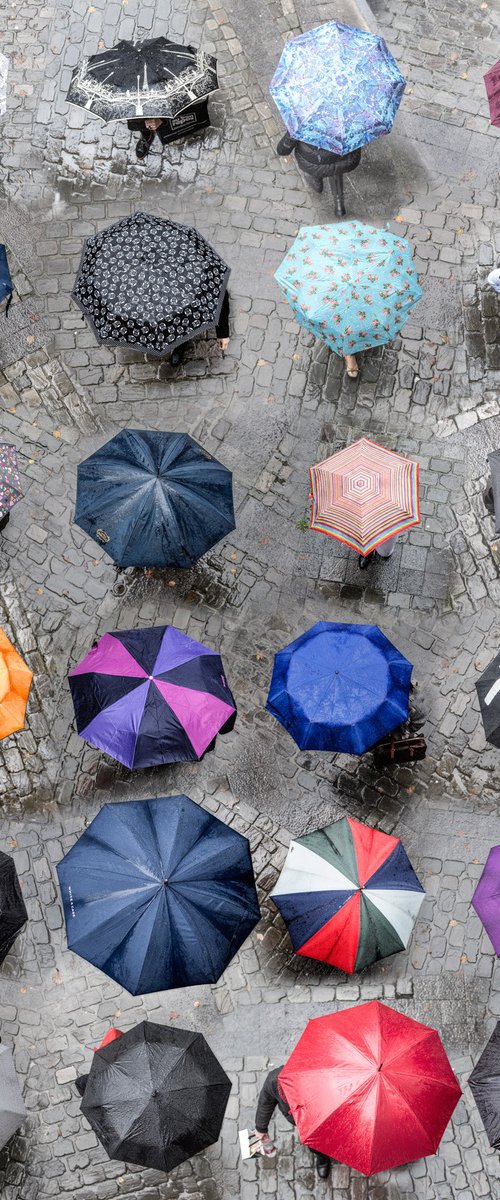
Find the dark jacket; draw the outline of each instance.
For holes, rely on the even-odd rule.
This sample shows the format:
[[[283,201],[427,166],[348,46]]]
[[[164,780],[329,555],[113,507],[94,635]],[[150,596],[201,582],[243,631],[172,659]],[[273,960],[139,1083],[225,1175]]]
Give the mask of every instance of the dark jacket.
[[[291,1124],[295,1126],[295,1121],[284,1096],[279,1089],[278,1078],[284,1066],[282,1065],[269,1072],[260,1091],[257,1108],[255,1123],[255,1129],[259,1132],[263,1133],[268,1131],[269,1123],[277,1106]]]
[[[277,147],[277,153],[281,156],[294,153],[298,165],[305,173],[321,179],[335,174],[336,169],[349,172],[358,166],[361,156],[361,150],[359,149],[342,156],[333,152],[315,147],[305,142],[294,139],[290,134],[286,133],[281,139]]]
[[[230,306],[229,296],[227,290],[226,290],[222,304],[218,322],[216,326],[216,334],[217,338],[229,338],[229,328]]]

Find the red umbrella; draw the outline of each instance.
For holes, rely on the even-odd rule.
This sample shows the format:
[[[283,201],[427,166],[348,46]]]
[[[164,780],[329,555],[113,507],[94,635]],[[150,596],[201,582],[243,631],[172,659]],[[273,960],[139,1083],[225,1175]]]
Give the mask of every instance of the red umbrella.
[[[491,124],[496,126],[500,126],[500,60],[494,64],[484,77],[489,104]]]
[[[436,1031],[376,1001],[310,1020],[278,1078],[303,1143],[367,1175],[392,1168],[436,1152],[443,1133],[461,1095],[461,1090]]]

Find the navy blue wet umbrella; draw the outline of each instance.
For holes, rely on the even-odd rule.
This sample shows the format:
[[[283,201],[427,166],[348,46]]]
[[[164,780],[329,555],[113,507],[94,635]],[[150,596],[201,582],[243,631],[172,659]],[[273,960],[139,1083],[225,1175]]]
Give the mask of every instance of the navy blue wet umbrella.
[[[105,805],[57,867],[70,948],[135,995],[185,986],[216,982],[260,917],[249,844],[247,839],[183,795]]]
[[[75,522],[103,547],[118,566],[154,567],[169,566],[187,568],[235,528],[231,472],[186,434],[124,429],[78,466]]]
[[[407,719],[412,665],[393,645],[377,626],[319,622],[276,655],[271,684],[266,706],[293,737],[300,749],[336,751],[360,755]]]

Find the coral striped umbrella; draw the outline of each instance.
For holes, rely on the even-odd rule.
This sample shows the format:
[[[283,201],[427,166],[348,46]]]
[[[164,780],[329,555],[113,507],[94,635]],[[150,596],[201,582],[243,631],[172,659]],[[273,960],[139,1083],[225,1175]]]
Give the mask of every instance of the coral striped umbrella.
[[[287,925],[293,947],[298,954],[326,962],[348,973],[361,970],[376,961],[406,948],[425,894],[398,837],[387,835],[347,816],[333,823],[292,841],[283,870],[271,895]]]
[[[32,678],[32,673],[1,628],[0,630],[0,739],[5,737],[24,728],[26,706]]]
[[[435,1153],[461,1093],[438,1033],[430,1027],[404,1015],[377,1001],[372,1001],[311,1020],[279,1075],[279,1082],[294,1118],[303,1143],[367,1175],[374,1174]]]
[[[420,521],[419,492],[419,464],[364,437],[310,468],[311,496],[312,502],[310,528],[324,533],[348,545],[365,557],[377,546]]]

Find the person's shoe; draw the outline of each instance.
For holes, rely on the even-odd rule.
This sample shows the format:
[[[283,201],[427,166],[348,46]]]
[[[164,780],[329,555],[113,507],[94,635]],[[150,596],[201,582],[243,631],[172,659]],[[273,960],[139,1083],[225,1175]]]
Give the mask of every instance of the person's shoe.
[[[172,352],[170,357],[171,365],[174,367],[180,366],[182,364],[184,356],[184,351],[183,347],[176,347]]]
[[[141,134],[136,145],[136,155],[139,160],[144,159],[148,154],[156,132],[148,130],[146,133],[141,133]]]
[[[331,1162],[329,1158],[325,1156],[316,1156],[316,1168],[319,1179],[326,1180],[329,1176],[330,1172]]]
[[[308,186],[316,193],[321,194],[323,190],[323,180],[312,175],[306,173],[306,178]]]
[[[363,570],[367,569],[369,565],[374,561],[375,551],[371,551],[367,556],[358,555],[358,561],[359,569]]]
[[[410,704],[408,712],[408,724],[410,731],[419,731],[425,724],[426,718],[423,712],[417,707]]]

